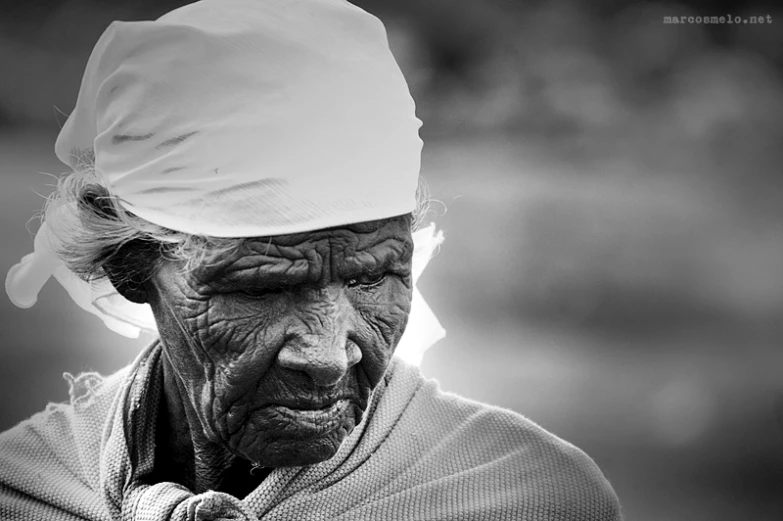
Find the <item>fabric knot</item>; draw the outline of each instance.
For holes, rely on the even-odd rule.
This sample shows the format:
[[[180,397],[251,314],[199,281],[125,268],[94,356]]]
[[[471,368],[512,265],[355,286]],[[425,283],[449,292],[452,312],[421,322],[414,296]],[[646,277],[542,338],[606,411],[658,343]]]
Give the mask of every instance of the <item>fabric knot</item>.
[[[202,494],[194,496],[179,504],[171,517],[171,521],[258,521],[257,517],[246,509],[239,499],[228,494],[213,491],[209,491]]]
[[[257,517],[246,508],[242,501],[235,497],[221,492],[209,491],[196,495],[183,486],[173,483],[165,482],[152,485],[140,485],[125,496],[122,520],[134,521],[258,521]]]

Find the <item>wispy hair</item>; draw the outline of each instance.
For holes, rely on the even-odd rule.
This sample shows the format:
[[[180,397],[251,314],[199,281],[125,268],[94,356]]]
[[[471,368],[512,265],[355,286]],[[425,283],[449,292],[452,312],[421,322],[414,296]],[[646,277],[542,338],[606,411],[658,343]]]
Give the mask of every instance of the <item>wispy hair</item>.
[[[62,175],[45,203],[42,218],[46,222],[52,237],[52,248],[69,269],[84,280],[99,281],[106,277],[104,265],[126,245],[136,242],[158,251],[158,259],[165,260],[181,261],[184,270],[190,270],[212,259],[224,258],[234,254],[242,248],[245,238],[223,238],[190,234],[172,230],[150,222],[137,216],[123,207],[117,197],[109,192],[96,172],[92,149],[79,154],[73,171]],[[412,231],[417,230],[423,223],[429,209],[429,189],[421,177],[416,195],[416,208],[412,214]]]

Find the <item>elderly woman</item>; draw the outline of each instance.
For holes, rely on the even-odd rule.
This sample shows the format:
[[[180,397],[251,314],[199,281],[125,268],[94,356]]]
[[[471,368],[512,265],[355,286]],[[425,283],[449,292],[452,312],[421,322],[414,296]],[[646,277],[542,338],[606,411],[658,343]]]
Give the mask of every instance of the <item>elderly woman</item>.
[[[441,335],[439,326],[413,285],[439,238],[431,229],[419,230],[418,172],[421,147],[413,103],[378,19],[341,0],[204,0],[172,12],[153,22],[113,23],[100,39],[87,65],[77,103],[57,141],[56,152],[72,169],[48,203],[34,252],[11,270],[5,287],[16,305],[31,306],[41,285],[53,274],[79,303],[120,333],[154,329],[160,337],[129,367],[107,378],[90,373],[71,379],[71,404],[54,405],[0,436],[0,519],[71,520],[491,520],[495,519],[609,521],[621,518],[616,497],[598,468],[584,453],[516,414],[447,394],[394,354],[397,348],[415,356]]]

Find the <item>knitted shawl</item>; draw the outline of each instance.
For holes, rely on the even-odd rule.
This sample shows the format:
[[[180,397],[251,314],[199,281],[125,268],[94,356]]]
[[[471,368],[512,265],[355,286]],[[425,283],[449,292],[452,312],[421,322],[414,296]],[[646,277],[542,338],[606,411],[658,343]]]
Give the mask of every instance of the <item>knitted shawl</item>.
[[[177,483],[148,483],[154,460],[154,433],[161,395],[160,346],[155,342],[130,366],[106,378],[90,372],[76,378],[66,375],[72,387],[70,404],[50,404],[46,410],[0,435],[0,518],[4,521],[28,520],[43,521],[269,521],[286,520],[309,521],[439,520],[620,521],[620,507],[612,488],[593,461],[581,451],[515,413],[442,392],[434,381],[425,380],[416,368],[395,358],[375,392],[364,420],[348,436],[334,457],[318,465],[276,469],[244,500],[214,490],[197,495]]]

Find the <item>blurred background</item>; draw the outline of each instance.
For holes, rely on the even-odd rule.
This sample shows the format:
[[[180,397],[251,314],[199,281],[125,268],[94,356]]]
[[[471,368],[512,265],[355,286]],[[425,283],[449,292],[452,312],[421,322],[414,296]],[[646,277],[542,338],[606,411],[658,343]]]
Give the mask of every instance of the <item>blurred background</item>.
[[[425,123],[423,171],[434,199],[431,218],[446,231],[446,242],[419,284],[449,334],[425,356],[422,369],[449,391],[516,410],[585,450],[598,462],[620,497],[629,521],[782,520],[783,516],[783,175],[783,10],[772,2],[671,2],[456,0],[368,0],[355,2],[382,19]],[[0,13],[0,262],[3,273],[31,249],[42,198],[63,168],[52,153],[56,132],[73,106],[83,70],[93,45],[110,20],[151,19],[187,1],[6,0]],[[127,364],[150,339],[127,340],[105,330],[100,321],[76,308],[56,282],[48,283],[34,309],[20,310],[1,298],[0,385],[0,429],[6,429],[52,402],[68,399],[61,373],[94,370],[109,373]],[[768,24],[664,25],[663,16],[772,16]]]

